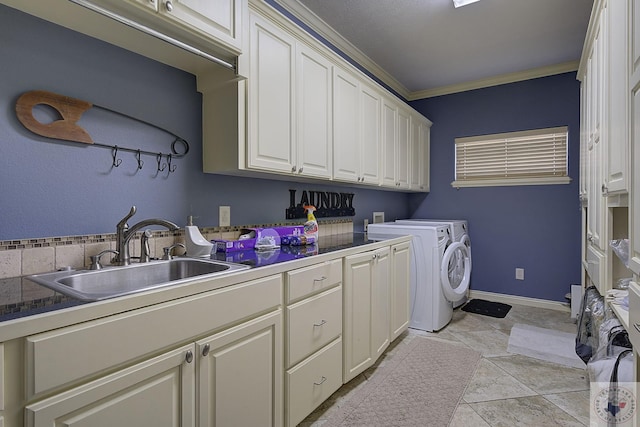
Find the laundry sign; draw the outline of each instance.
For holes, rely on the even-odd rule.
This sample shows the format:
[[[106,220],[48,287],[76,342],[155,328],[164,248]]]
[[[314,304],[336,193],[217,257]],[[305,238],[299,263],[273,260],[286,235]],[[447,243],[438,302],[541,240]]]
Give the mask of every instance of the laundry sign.
[[[355,209],[353,206],[354,193],[331,192],[304,190],[299,193],[293,189],[289,189],[290,204],[286,211],[286,219],[306,218],[306,213],[303,206],[308,205],[312,205],[316,207],[314,214],[317,217],[334,217],[355,216]]]

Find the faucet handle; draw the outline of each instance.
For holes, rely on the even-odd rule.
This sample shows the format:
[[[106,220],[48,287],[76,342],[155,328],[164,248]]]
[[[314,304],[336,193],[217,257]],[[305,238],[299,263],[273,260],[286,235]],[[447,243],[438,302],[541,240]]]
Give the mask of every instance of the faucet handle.
[[[162,260],[171,260],[173,257],[171,253],[171,251],[177,247],[182,247],[180,248],[186,249],[184,244],[180,243],[176,243],[168,247],[163,247],[164,254],[162,258]]]
[[[96,255],[90,256],[91,263],[89,269],[92,270],[99,270],[103,268],[103,267],[100,262],[100,260],[103,255],[107,253],[113,253],[118,256],[119,252],[115,250],[105,250]]]
[[[129,213],[122,219],[118,222],[117,227],[119,229],[126,229],[127,227],[127,221],[133,216],[134,216],[137,210],[135,205],[133,206],[132,206]]]

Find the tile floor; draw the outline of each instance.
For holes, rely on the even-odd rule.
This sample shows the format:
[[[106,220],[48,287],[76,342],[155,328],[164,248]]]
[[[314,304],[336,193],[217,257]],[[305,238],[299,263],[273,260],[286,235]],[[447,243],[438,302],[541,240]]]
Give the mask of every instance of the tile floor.
[[[400,346],[405,345],[418,335],[423,335],[470,347],[483,353],[483,357],[454,415],[450,427],[551,426],[589,426],[589,384],[586,370],[567,367],[507,352],[510,329],[516,322],[573,333],[577,329],[568,312],[514,305],[504,320],[455,310],[452,322],[439,333],[428,333],[411,329],[393,343],[377,364],[384,364]],[[298,426],[303,427],[320,427],[330,414],[336,408],[375,373],[375,366],[341,388]]]

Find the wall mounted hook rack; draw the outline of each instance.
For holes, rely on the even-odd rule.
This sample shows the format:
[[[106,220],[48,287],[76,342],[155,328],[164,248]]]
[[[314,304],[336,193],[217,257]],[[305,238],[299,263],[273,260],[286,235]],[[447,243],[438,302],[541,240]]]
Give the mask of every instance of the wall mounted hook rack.
[[[176,165],[172,165],[172,159],[184,157],[190,149],[188,142],[169,130],[120,112],[84,101],[46,91],[37,90],[24,93],[19,97],[16,103],[16,114],[19,121],[30,131],[44,137],[82,143],[110,149],[112,153],[113,160],[112,167],[119,167],[123,161],[118,156],[118,151],[134,152],[138,169],[142,169],[144,162],[141,158],[142,155],[155,156],[157,161],[157,171],[161,172],[166,169],[170,174],[176,171]],[[105,144],[93,141],[88,132],[77,124],[83,113],[93,107],[109,111],[159,129],[169,134],[175,138],[171,144],[169,153],[154,152],[115,145]],[[38,121],[33,115],[33,108],[39,104],[47,105],[56,110],[60,115],[61,119],[46,124]],[[164,156],[166,163],[161,162]]]

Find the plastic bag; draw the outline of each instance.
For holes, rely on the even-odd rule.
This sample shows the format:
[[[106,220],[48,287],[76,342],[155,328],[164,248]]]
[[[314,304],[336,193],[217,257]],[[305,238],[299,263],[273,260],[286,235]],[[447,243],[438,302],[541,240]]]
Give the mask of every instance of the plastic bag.
[[[618,239],[610,241],[610,245],[613,251],[624,264],[628,269],[629,265],[629,239]]]
[[[578,326],[575,349],[577,355],[586,363],[590,360],[592,356],[598,349],[600,326],[605,319],[606,307],[604,299],[599,293],[595,286],[590,286],[585,290],[578,319]]]

